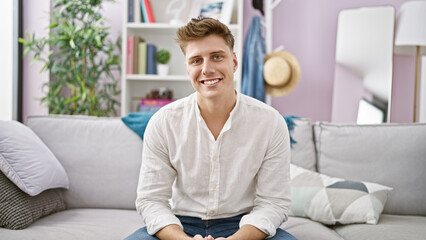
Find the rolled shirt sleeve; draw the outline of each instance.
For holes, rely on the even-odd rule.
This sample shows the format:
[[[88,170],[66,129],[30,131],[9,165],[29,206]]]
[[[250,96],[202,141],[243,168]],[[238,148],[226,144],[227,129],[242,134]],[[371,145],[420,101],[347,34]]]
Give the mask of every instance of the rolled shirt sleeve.
[[[173,213],[169,201],[172,195],[172,185],[176,176],[176,172],[171,165],[168,158],[167,147],[162,136],[161,121],[161,116],[154,115],[149,122],[144,136],[142,161],[137,192],[136,207],[139,214],[142,215],[149,234],[153,235],[163,228],[169,225],[174,224],[178,225],[183,228],[178,218]]]
[[[276,234],[276,230],[288,217],[288,210],[291,202],[290,181],[289,171],[290,161],[290,150],[289,135],[284,118],[279,115],[275,122],[275,133],[270,140],[266,154],[263,162],[257,176],[256,189],[256,194],[254,202],[254,206],[251,212],[243,217],[240,222],[240,227],[247,224],[254,226],[269,236],[268,238],[272,237]]]

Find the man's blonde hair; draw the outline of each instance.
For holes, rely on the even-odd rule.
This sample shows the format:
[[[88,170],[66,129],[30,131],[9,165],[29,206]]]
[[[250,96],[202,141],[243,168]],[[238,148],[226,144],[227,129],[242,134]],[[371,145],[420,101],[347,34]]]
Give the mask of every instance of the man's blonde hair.
[[[193,41],[213,34],[219,36],[223,38],[227,46],[233,51],[234,45],[234,37],[229,29],[226,25],[215,19],[211,18],[193,18],[184,26],[180,27],[177,31],[176,35],[177,35],[176,41],[179,45],[183,53],[185,54],[186,47],[189,41]]]

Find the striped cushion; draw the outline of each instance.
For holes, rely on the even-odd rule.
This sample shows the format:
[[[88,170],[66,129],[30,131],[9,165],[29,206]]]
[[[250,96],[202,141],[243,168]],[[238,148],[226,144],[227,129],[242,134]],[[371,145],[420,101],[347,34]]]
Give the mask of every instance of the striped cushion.
[[[30,196],[21,190],[13,183],[0,171],[0,226],[6,228],[15,230],[20,229],[24,229],[40,218],[65,209],[65,203],[58,189],[53,189],[47,190],[35,196]]]

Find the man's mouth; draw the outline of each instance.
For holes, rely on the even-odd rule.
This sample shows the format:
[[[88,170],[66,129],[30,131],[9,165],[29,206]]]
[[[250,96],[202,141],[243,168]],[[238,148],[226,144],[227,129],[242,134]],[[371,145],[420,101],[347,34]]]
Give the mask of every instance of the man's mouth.
[[[221,80],[223,79],[221,78],[215,78],[217,79],[202,80],[201,83],[205,85],[213,85],[217,83]]]

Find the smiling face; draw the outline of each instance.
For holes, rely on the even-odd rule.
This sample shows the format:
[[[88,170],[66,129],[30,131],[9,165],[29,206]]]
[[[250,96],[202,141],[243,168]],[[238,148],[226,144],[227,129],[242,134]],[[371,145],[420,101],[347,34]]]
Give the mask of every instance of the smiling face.
[[[197,92],[197,95],[199,102],[213,100],[226,99],[235,95],[233,75],[237,68],[238,62],[235,55],[222,37],[213,34],[196,40],[189,41],[185,49],[186,67],[188,75],[194,88]]]

